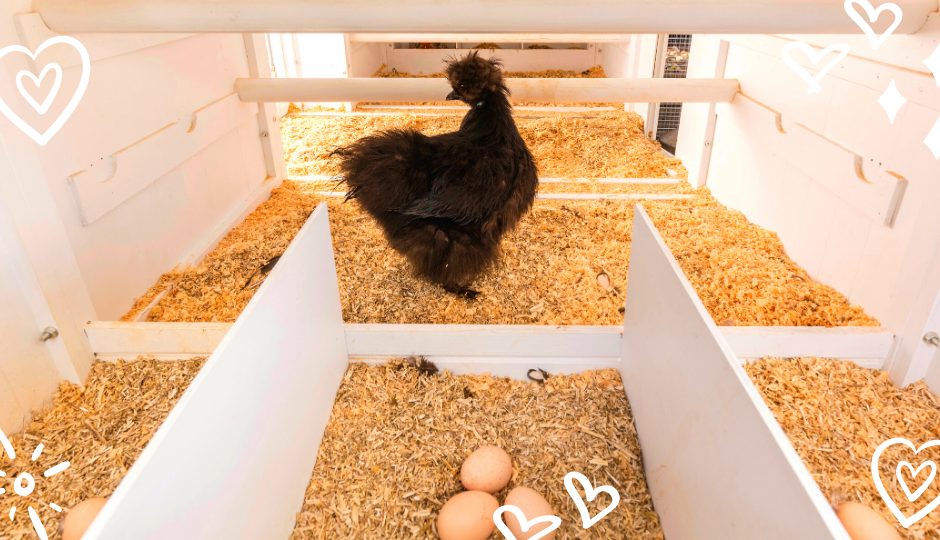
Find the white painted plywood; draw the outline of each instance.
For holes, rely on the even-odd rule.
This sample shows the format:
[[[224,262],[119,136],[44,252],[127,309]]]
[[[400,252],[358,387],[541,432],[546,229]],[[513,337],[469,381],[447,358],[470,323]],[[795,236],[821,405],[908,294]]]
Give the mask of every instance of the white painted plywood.
[[[136,142],[102,157],[86,169],[72,174],[67,178],[80,209],[83,225],[90,224],[213,143],[257,115],[258,108],[256,104],[240,102],[235,94],[229,95],[185,116]],[[233,159],[231,151],[213,159],[211,154],[207,154],[210,186],[214,177],[224,177],[223,182],[228,183],[232,174],[242,177],[238,189],[231,189],[228,185],[221,187],[226,197],[238,198],[248,193],[247,172],[239,160]]]
[[[636,425],[649,487],[667,538],[776,539],[850,539],[823,495],[711,319],[644,210],[636,206],[629,283],[626,295],[622,365],[620,369]]]
[[[818,122],[820,131],[798,122],[789,124],[776,109],[749,96],[740,94],[731,104],[720,104],[718,108],[722,131],[727,133],[726,122],[745,134],[749,141],[786,160],[789,165],[798,169],[879,224],[890,225],[895,219],[898,203],[907,185],[907,180],[899,174],[891,174],[886,158],[865,156],[822,134],[826,122]],[[747,159],[747,155],[735,151],[735,147],[719,140],[715,142],[726,156],[730,151],[733,159]],[[768,165],[767,159],[761,158],[755,168]],[[884,152],[872,152],[876,156],[883,156]],[[812,118],[820,117],[813,113]],[[861,139],[853,137],[856,142]]]
[[[348,364],[326,204],[319,205],[274,269],[120,484],[84,538],[88,540],[165,539],[281,539],[289,537],[302,502],[333,400]]]
[[[492,50],[486,49],[480,50],[479,54],[485,57],[496,57],[502,60],[506,71],[539,71],[550,69],[584,71],[598,64],[595,52],[595,45],[591,44],[587,50],[571,50],[509,49]],[[465,50],[443,49],[422,50],[418,49],[397,49],[387,46],[387,70],[396,69],[400,72],[407,72],[413,74],[428,74],[442,72],[447,59],[456,55],[464,55],[470,52]]]
[[[827,243],[827,249],[823,256],[818,275],[818,280],[831,286],[840,291],[851,291],[858,271],[867,239],[871,229],[878,226],[842,198],[837,205]]]

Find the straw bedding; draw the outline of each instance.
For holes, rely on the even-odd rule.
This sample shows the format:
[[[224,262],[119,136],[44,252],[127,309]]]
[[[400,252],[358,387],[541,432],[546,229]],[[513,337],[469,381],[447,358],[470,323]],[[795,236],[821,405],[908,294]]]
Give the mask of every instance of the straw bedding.
[[[265,277],[258,269],[282,253],[318,202],[328,200],[345,321],[367,323],[584,324],[619,325],[627,275],[633,204],[628,201],[539,201],[517,230],[504,239],[502,262],[473,284],[484,293],[474,302],[455,298],[411,275],[407,263],[389,248],[372,221],[352,203],[344,204],[315,193],[343,189],[330,180],[288,181],[238,227],[197,267],[166,275],[122,320],[132,320],[158,292],[175,284],[150,313],[148,321],[234,321]],[[642,119],[633,113],[620,110],[583,113],[517,113],[517,124],[544,177],[590,179],[586,182],[542,184],[541,193],[630,193],[694,195],[688,200],[643,202],[717,323],[729,325],[878,325],[837,291],[815,282],[786,255],[776,235],[751,224],[740,213],[723,207],[705,190],[694,190],[685,180],[687,173],[679,160],[664,156],[658,143],[644,136]],[[290,175],[331,177],[337,170],[328,153],[367,134],[390,128],[415,128],[432,135],[458,129],[462,112],[425,116],[406,113],[385,116],[308,117],[292,115],[282,120],[281,131]],[[677,184],[601,184],[592,179],[615,177],[679,179]],[[578,74],[558,72],[508,74],[522,76],[573,76]],[[605,76],[598,67],[581,76]],[[380,76],[404,76],[408,74],[381,72]],[[606,274],[609,284],[598,282],[601,273]]]
[[[466,457],[479,446],[490,444],[504,448],[513,459],[514,473],[509,486],[495,495],[501,502],[512,487],[525,486],[542,493],[562,521],[556,539],[663,539],[662,531],[647,488],[636,433],[626,395],[616,370],[589,371],[576,375],[550,377],[544,385],[481,375],[455,376],[447,372],[429,376],[398,360],[379,366],[352,364],[338,393],[292,540],[344,538],[376,539],[437,538],[435,523],[439,509],[452,496],[462,490],[458,470]],[[563,478],[570,471],[582,472],[596,485],[611,485],[620,492],[621,502],[614,512],[584,532],[577,508],[564,489]],[[593,516],[609,504],[607,494],[586,505]],[[502,538],[497,531],[491,538]]]
[[[662,538],[657,516],[651,507],[630,410],[617,373],[612,370],[590,371],[577,375],[551,377],[542,385],[480,375],[426,375],[398,360],[382,366],[352,365],[341,385],[293,539],[348,537],[405,538],[434,536],[433,523],[440,505],[461,488],[458,475],[461,461],[480,444],[496,444],[509,451],[515,462],[513,485],[526,485],[542,493],[565,523],[557,538],[618,538],[612,531],[624,531],[625,538]],[[97,363],[84,387],[62,382],[51,407],[38,413],[24,432],[10,437],[18,459],[2,468],[10,479],[24,471],[35,473],[67,460],[72,466],[49,479],[38,478],[35,492],[19,505],[16,521],[0,520],[0,538],[22,540],[35,536],[23,510],[27,504],[37,509],[53,540],[61,517],[47,505],[53,502],[67,510],[84,499],[111,494],[204,363],[204,358],[170,362],[141,358],[133,362]],[[823,492],[834,502],[853,499],[871,507],[896,523],[875,489],[869,471],[871,455],[882,441],[901,436],[918,445],[940,437],[940,401],[920,381],[900,391],[883,372],[836,359],[805,358],[793,360],[767,359],[744,366]],[[618,510],[585,534],[577,528],[578,516],[560,481],[569,470],[583,472],[597,485],[609,480],[623,496]],[[892,480],[898,461],[911,458],[907,453],[888,449],[881,461],[886,488],[907,516],[915,511]],[[940,518],[933,512],[907,530],[897,528],[906,539],[936,539]],[[36,463],[28,458],[40,442],[46,446]],[[921,496],[930,500],[940,493],[935,484]],[[940,459],[940,450],[927,448],[925,459]]]
[[[12,540],[34,539],[36,535],[26,511],[27,504],[37,510],[51,540],[59,540],[59,520],[64,516],[48,506],[53,503],[66,510],[89,498],[109,497],[203,365],[205,358],[168,362],[142,358],[135,361],[95,364],[84,387],[63,382],[54,397],[53,406],[38,413],[22,433],[9,437],[17,457],[11,465],[5,455],[2,469],[10,480],[22,472],[29,472],[37,480],[32,495],[7,500],[18,507],[13,521],[0,518],[0,538]],[[66,470],[46,479],[40,472],[67,460],[71,464]],[[29,460],[38,443],[45,446],[36,462]]]
[[[681,177],[685,174],[680,160],[664,156],[658,143],[644,136],[642,119],[635,113],[623,111],[610,111],[586,113],[535,113],[520,110],[515,118],[519,131],[534,156],[542,177],[592,178],[616,177],[633,178],[668,178],[668,170],[677,171]],[[418,129],[429,136],[458,130],[463,113],[443,113],[435,116],[402,113],[392,116],[309,117],[287,116],[281,123],[282,138],[289,175],[333,175],[337,171],[335,161],[329,159],[329,153],[362,137],[379,131],[395,128]]]
[[[474,284],[483,293],[474,301],[459,299],[413,276],[406,261],[388,247],[378,227],[353,204],[330,199],[328,205],[345,322],[391,323],[620,325],[628,270],[633,209],[629,201],[539,201],[516,230],[504,239],[502,261]],[[878,325],[875,321],[833,289],[814,281],[786,255],[776,235],[749,223],[740,212],[727,209],[711,197],[707,190],[698,190],[692,199],[672,201],[644,201],[646,208],[709,311],[720,325]],[[172,274],[176,286],[151,310],[149,321],[225,322],[235,320],[265,277],[248,278],[284,249],[322,198],[310,193],[303,182],[287,181],[197,267]],[[609,278],[607,287],[597,279],[602,272]],[[134,311],[124,317],[133,320]]]
[[[884,371],[862,368],[848,361],[816,358],[768,359],[748,364],[744,367],[821,489],[831,501],[851,500],[867,505],[884,516],[905,539],[940,539],[940,513],[933,511],[907,529],[901,527],[878,493],[871,475],[871,459],[877,447],[886,440],[898,437],[905,438],[918,447],[927,442],[940,438],[940,402],[921,381],[899,390]],[[936,480],[918,499],[918,506],[909,502],[895,476],[900,460],[908,460],[916,466],[928,459],[939,462],[940,448],[928,448],[917,454],[900,446],[888,447],[879,461],[882,481],[889,494],[906,516],[910,516],[940,494]],[[925,481],[925,472],[915,479],[905,473],[905,480],[912,492]]]

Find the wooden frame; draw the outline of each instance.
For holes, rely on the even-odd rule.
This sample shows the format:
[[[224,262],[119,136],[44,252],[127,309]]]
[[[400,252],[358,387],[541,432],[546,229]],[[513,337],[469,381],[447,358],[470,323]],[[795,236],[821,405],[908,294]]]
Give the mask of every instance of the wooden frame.
[[[703,145],[701,151],[701,157],[696,177],[692,184],[697,188],[704,187],[707,183],[708,170],[714,145],[715,133],[717,121],[716,104],[709,104],[706,121]],[[730,43],[721,39],[719,43],[714,75],[715,78],[724,78],[725,71]]]
[[[608,363],[620,356],[622,329],[618,326],[477,325],[401,324],[346,324],[344,328],[348,352],[351,357],[369,359],[419,355],[442,361],[455,358],[477,363],[511,359],[547,363],[580,363],[587,359],[600,359]],[[879,327],[720,327],[719,331],[729,343],[736,357],[742,361],[767,357],[792,357],[815,356],[847,359],[869,368],[880,368],[893,346],[894,334]],[[212,354],[233,323],[94,322],[86,326],[86,333],[97,356],[103,359],[149,355],[165,358],[175,358]]]
[[[584,183],[597,182],[603,184],[655,184],[672,185],[679,184],[680,180],[674,177],[666,178],[571,178],[549,177],[539,178],[540,183]],[[290,177],[291,180],[308,181],[323,181],[334,180],[338,178],[337,176],[321,175],[303,175]]]
[[[79,36],[80,41],[88,51],[89,58],[93,62],[117,56],[141,49],[191,37],[197,34],[182,34],[161,33],[157,34],[127,35],[113,35],[103,34]],[[34,51],[46,40],[61,34],[52,31],[45,24],[37,12],[13,14],[13,20],[22,43],[27,49]],[[80,64],[80,59],[73,54],[64,53],[60,50],[51,49],[46,57],[50,62],[54,61],[63,69]]]
[[[637,205],[633,252],[623,328],[412,325],[343,325],[326,205],[321,203],[236,323],[203,325],[144,323],[100,323],[88,326],[89,339],[99,348],[123,343],[155,350],[188,332],[186,347],[218,347],[86,533],[86,540],[181,538],[284,538],[291,532],[350,353],[354,355],[430,353],[439,366],[460,373],[488,372],[522,379],[530,368],[545,367],[554,372],[619,367],[636,421],[649,486],[668,537],[849,539],[831,508],[794,451],[642,208]],[[761,330],[763,335],[787,336],[793,329]],[[856,334],[878,336],[878,332],[857,330]],[[736,328],[730,335],[748,335]]]
[[[571,78],[535,79],[507,79],[506,83],[514,99],[531,102],[634,102],[730,103],[740,88],[735,79],[691,79]],[[240,78],[235,81],[235,90],[243,102],[402,102],[441,101],[452,90],[446,79],[424,78]]]
[[[355,0],[338,4],[329,0],[270,0],[266,2],[246,2],[242,0],[206,0],[196,3],[186,0],[34,0],[33,8],[52,29],[61,32],[206,32],[430,33],[445,28],[451,33],[593,33],[604,34],[669,32],[678,29],[690,34],[721,33],[761,34],[774,32],[860,34],[861,30],[845,13],[841,2],[781,2],[774,0],[676,0],[664,2],[601,0],[561,1],[545,4],[535,11],[527,0],[505,0],[469,6],[464,2],[432,0],[392,3],[375,0]],[[896,0],[905,15],[895,34],[915,33],[937,7],[936,0]],[[875,31],[883,31],[886,24],[879,21]],[[493,10],[499,7],[500,16],[494,17]]]
[[[635,211],[629,280],[626,296],[621,374],[635,420],[649,488],[666,538],[777,539],[850,539],[826,499],[742,368],[645,211],[637,204]]]
[[[295,513],[300,510],[335,394],[348,365],[326,204],[321,204],[295,238],[275,268],[139,457],[83,538],[87,540],[109,540],[175,538],[185,540],[213,538],[239,539],[286,538],[294,527]]]
[[[351,33],[348,40],[352,42],[375,43],[407,43],[411,42],[470,43],[496,42],[513,43],[583,43],[630,42],[632,34],[468,34],[434,33],[411,34],[405,33]]]

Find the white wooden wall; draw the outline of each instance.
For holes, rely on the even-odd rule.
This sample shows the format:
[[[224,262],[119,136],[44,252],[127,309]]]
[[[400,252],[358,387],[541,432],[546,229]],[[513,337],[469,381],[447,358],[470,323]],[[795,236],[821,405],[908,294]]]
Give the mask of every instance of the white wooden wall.
[[[481,54],[498,57],[502,60],[506,71],[538,71],[552,69],[582,71],[601,64],[609,78],[624,78],[632,76],[632,39],[640,36],[627,36],[624,40],[616,42],[600,42],[587,44],[587,50],[568,50],[520,49],[517,43],[515,48],[506,48],[494,51],[482,49]],[[384,63],[388,70],[394,69],[411,73],[430,73],[440,71],[446,58],[466,54],[467,50],[444,49],[432,50],[394,49],[394,43],[356,41],[354,34],[348,44],[351,77],[371,77]]]
[[[40,332],[47,326],[55,326],[55,321],[50,312],[40,286],[27,262],[26,256],[4,201],[0,197],[0,341],[3,345],[0,349],[0,428],[6,433],[13,433],[22,429],[31,417],[31,410],[44,404],[55,391],[60,375],[52,349],[56,347],[61,354],[62,343],[60,339],[51,340],[45,344],[39,340]]]
[[[836,288],[899,335],[899,348],[886,365],[896,382],[904,384],[923,378],[934,350],[920,340],[940,285],[940,263],[937,256],[940,227],[940,164],[923,141],[940,115],[940,90],[922,62],[940,42],[940,15],[935,13],[917,35],[893,36],[876,52],[863,36],[695,36],[690,77],[715,77],[721,39],[729,42],[724,76],[740,80],[742,93],[730,104],[718,104],[714,144],[706,182],[716,197],[730,207],[742,210],[751,221],[779,233],[789,255],[815,278]],[[783,48],[796,38],[821,48],[836,43],[848,43],[852,51],[821,81],[822,93],[807,94],[807,85],[780,59]],[[875,212],[887,199],[881,193],[876,204],[859,195],[870,188],[855,177],[850,157],[858,154],[864,176],[877,184],[895,182],[889,171],[908,180],[893,226],[886,226]],[[678,154],[696,177],[704,144],[707,106],[684,106]],[[892,79],[908,101],[900,110],[893,124],[877,101]]]
[[[0,118],[0,190],[19,249],[5,241],[3,250],[16,268],[31,269],[19,282],[36,282],[47,302],[31,302],[36,328],[25,329],[1,354],[24,366],[34,364],[35,342],[48,317],[63,335],[47,345],[58,369],[46,372],[47,385],[36,385],[47,398],[58,379],[83,380],[93,359],[81,328],[90,320],[117,320],[166,270],[200,259],[222,234],[260,203],[285,175],[273,106],[239,102],[233,91],[237,77],[270,76],[263,36],[232,34],[114,35],[77,35],[91,58],[91,75],[85,95],[71,117],[45,147],[36,144],[5,118]],[[53,35],[30,10],[30,0],[10,0],[0,5],[0,45],[18,44],[32,50]],[[16,91],[15,76],[21,69],[35,70],[24,55],[7,55],[0,64],[0,96],[38,129],[50,122],[32,112]],[[66,48],[40,55],[38,68],[53,60],[62,66],[62,87],[47,116],[55,116],[63,109],[81,74],[80,57]],[[0,283],[0,296],[15,305],[19,285],[4,278]],[[40,100],[51,89],[51,75],[34,96]],[[24,325],[31,319],[16,317]]]

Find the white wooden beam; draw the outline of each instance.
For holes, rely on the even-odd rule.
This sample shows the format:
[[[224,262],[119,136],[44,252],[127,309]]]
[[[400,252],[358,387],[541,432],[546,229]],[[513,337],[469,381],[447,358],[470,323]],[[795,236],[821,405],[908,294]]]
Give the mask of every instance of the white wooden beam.
[[[481,362],[502,359],[535,358],[547,361],[555,359],[610,359],[619,357],[622,329],[618,326],[477,325],[393,324],[345,324],[345,333],[349,356],[360,358],[385,358],[418,355],[438,358],[445,362],[457,358]],[[799,357],[810,356],[849,359],[867,367],[880,368],[892,345],[894,335],[881,327],[719,327],[740,361],[768,357]],[[130,357],[140,355],[202,355],[211,354],[232,323],[181,323],[93,322],[86,327],[86,332],[98,358]]]
[[[590,200],[594,201],[613,200],[675,200],[688,199],[694,197],[694,195],[688,194],[641,194],[619,193],[540,193],[536,195],[536,199],[541,200]],[[346,193],[342,191],[319,191],[315,192],[316,196],[338,198],[345,197]]]
[[[248,540],[290,537],[312,471],[333,401],[348,364],[343,334],[342,317],[326,204],[319,205],[275,267],[109,499],[83,538],[89,540],[163,539],[198,540],[213,538]]]
[[[81,43],[87,50],[90,61],[93,62],[129,53],[138,50],[194,36],[196,34],[176,34],[162,33],[160,34],[124,35],[89,35],[79,36]],[[31,51],[35,51],[45,41],[58,35],[46,26],[37,12],[13,14],[13,17],[22,45]],[[81,64],[81,57],[67,48],[57,48],[53,47],[43,54],[43,60],[49,63],[55,62],[63,69]]]
[[[651,102],[730,103],[739,89],[738,81],[734,79],[662,79],[570,78],[527,79],[511,78],[505,81],[514,99],[529,102]],[[344,101],[399,102],[442,101],[452,89],[446,79],[427,78],[294,78],[236,79],[235,89],[242,101],[251,102],[340,102]]]
[[[353,33],[348,35],[351,42],[381,43],[445,43],[449,44],[460,43],[604,43],[614,42],[619,43],[630,43],[632,34],[593,34],[589,33],[573,34],[549,34],[545,33],[511,34],[476,33],[471,34],[435,33],[414,34],[410,33]]]
[[[620,193],[540,193],[535,197],[540,200],[675,200],[690,199],[695,196],[691,194],[642,194]]]
[[[543,177],[538,180],[542,183],[589,183],[596,182],[602,184],[677,184],[682,181],[676,177],[662,178],[571,178],[549,177]],[[339,177],[328,175],[300,175],[290,177],[291,180],[308,181],[326,181],[337,180]]]
[[[528,0],[483,0],[470,4],[456,0],[420,0],[405,2],[386,2],[382,0],[350,0],[339,3],[329,0],[148,0],[33,0],[33,6],[49,27],[59,32],[283,32],[374,33],[522,33],[734,33],[861,34],[861,30],[846,14],[840,1],[797,0],[785,2],[773,0],[672,0],[664,2],[649,0],[560,0],[535,6]],[[895,0],[905,15],[895,34],[915,33],[937,7],[936,0]],[[883,16],[873,26],[877,33],[883,32],[892,19]]]
[[[636,205],[623,330],[621,374],[634,417],[651,495],[666,538],[777,539],[814,539],[851,540],[830,505],[743,369],[644,210]]]
[[[607,112],[619,110],[619,107],[599,106],[514,106],[513,110],[518,111],[559,112]],[[422,105],[358,105],[358,110],[381,109],[406,110],[434,110],[457,111],[465,112],[469,110],[469,106],[463,105],[459,106],[453,105],[448,106]],[[295,113],[299,115],[303,115],[303,113]]]

